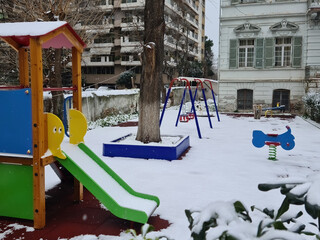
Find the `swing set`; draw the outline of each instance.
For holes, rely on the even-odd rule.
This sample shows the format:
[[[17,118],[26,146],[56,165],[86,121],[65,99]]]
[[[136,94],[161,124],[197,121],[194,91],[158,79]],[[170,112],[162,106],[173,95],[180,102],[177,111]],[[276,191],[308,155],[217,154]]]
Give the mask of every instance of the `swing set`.
[[[161,125],[166,108],[167,104],[172,88],[173,84],[176,82],[184,82],[185,86],[183,94],[181,101],[179,110],[175,126],[177,127],[179,122],[186,123],[194,119],[196,124],[199,139],[202,138],[195,106],[195,101],[199,87],[201,87],[203,98],[205,103],[206,111],[209,123],[210,129],[212,126],[211,119],[206,97],[204,83],[208,82],[210,87],[215,107],[216,114],[219,122],[220,122],[220,119],[216,102],[213,89],[212,82],[218,82],[210,79],[202,79],[196,78],[190,81],[186,78],[174,78],[170,83],[168,91],[166,97],[162,113],[160,119],[160,127]],[[187,90],[188,90],[191,103],[191,111],[182,111],[184,104]],[[194,81],[197,83],[194,95],[192,93],[191,86],[190,82]]]

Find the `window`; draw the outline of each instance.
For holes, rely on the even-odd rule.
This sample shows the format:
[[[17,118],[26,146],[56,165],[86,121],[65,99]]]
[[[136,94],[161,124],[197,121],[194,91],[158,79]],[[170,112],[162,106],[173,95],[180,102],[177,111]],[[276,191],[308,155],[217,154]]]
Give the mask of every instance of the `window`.
[[[131,12],[127,12],[126,11],[125,16],[126,17],[122,18],[121,22],[122,20],[122,23],[132,23],[133,21],[133,13]]]
[[[83,73],[86,74],[114,74],[114,67],[108,67],[100,66],[96,67],[92,66],[93,67],[89,66],[91,67],[83,67],[82,70],[83,68]]]
[[[120,2],[125,3],[134,3],[138,1],[136,0],[123,0]]]
[[[131,67],[133,66],[127,66],[126,69],[126,71],[132,71],[136,74],[141,74],[142,72],[142,67],[141,66],[137,66],[133,68]]]
[[[239,40],[239,55],[238,53],[239,59],[239,67],[253,67],[254,55],[254,40],[252,39],[249,39],[245,40]]]
[[[101,56],[97,55],[93,55],[90,59],[90,62],[101,62]]]
[[[137,55],[132,55],[128,54],[126,55],[122,55],[121,57],[121,61],[131,61],[129,62],[136,61],[140,61],[139,56]]]
[[[282,89],[277,89],[273,91],[273,95],[272,106],[275,107],[279,104],[280,105],[285,105],[285,109],[288,110],[290,109],[290,90]]]
[[[232,69],[248,67],[253,67],[258,69],[269,68],[282,67],[286,67],[301,68],[302,64],[303,44],[303,39],[300,35],[295,37],[288,37],[266,38],[244,39],[230,39],[229,52],[229,68]]]
[[[253,90],[247,89],[239,89],[237,92],[237,109],[240,110],[245,110],[252,109],[253,105]]]
[[[99,35],[101,36],[97,36],[94,40],[94,43],[98,44],[99,43],[114,43],[114,36],[112,35]]]
[[[284,67],[291,66],[291,37],[283,37],[279,38],[276,38],[275,41],[275,66],[278,67]]]

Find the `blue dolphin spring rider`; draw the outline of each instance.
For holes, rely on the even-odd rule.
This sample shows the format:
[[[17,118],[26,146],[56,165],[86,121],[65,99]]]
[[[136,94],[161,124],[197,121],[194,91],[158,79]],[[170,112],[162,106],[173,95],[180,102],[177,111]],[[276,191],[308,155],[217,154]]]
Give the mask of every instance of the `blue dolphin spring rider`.
[[[276,148],[277,146],[281,146],[284,150],[291,150],[294,148],[295,144],[294,139],[296,138],[292,135],[291,130],[292,129],[288,126],[286,126],[287,130],[288,131],[284,133],[279,135],[277,134],[266,134],[259,130],[254,130],[253,133],[253,137],[252,142],[255,147],[260,148],[266,145],[270,146],[269,147],[269,160],[277,160],[276,157]]]

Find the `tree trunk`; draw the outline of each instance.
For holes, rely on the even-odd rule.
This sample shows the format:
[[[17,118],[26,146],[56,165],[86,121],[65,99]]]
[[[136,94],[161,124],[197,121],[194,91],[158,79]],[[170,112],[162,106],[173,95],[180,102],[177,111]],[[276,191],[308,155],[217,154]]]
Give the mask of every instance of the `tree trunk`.
[[[140,83],[139,115],[139,122],[137,135],[136,139],[144,143],[153,142],[161,142],[159,123],[160,109],[160,96],[162,76],[164,44],[164,30],[165,26],[164,21],[164,0],[154,1],[150,0],[146,0],[144,16],[145,25],[144,46],[142,56],[142,73]]]

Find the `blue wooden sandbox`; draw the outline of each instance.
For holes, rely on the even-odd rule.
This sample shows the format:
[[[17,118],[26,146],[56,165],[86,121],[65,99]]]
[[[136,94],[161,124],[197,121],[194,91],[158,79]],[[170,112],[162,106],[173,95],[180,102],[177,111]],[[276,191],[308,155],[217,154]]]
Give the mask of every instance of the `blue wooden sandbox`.
[[[173,145],[162,145],[140,144],[142,145],[124,144],[120,142],[133,134],[129,134],[125,136],[114,140],[112,142],[103,144],[103,155],[111,157],[122,157],[139,158],[150,159],[173,160],[177,160],[186,150],[190,145],[189,136],[176,136],[181,138]]]

